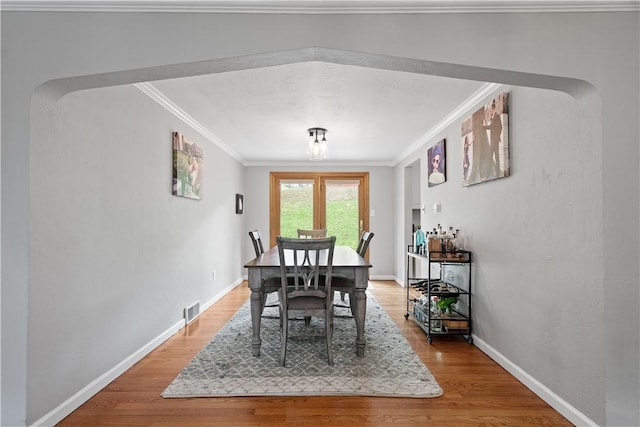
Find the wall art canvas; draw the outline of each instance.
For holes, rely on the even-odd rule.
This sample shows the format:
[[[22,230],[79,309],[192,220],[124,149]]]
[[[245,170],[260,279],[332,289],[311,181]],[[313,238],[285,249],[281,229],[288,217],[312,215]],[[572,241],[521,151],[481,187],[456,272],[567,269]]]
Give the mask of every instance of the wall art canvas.
[[[462,122],[462,140],[463,186],[468,186],[479,183],[509,176],[510,172],[510,161],[508,133],[508,93],[501,93]]]
[[[427,155],[428,185],[430,187],[435,186],[446,181],[446,170],[445,159],[446,155],[445,148],[446,140],[443,139],[427,150]]]
[[[244,206],[243,195],[241,194],[236,194],[236,213],[239,214],[243,214],[243,204]]]
[[[185,197],[200,200],[202,197],[202,187],[204,166],[203,161],[203,148],[197,144],[187,139],[181,134],[177,132],[173,132],[173,195]]]

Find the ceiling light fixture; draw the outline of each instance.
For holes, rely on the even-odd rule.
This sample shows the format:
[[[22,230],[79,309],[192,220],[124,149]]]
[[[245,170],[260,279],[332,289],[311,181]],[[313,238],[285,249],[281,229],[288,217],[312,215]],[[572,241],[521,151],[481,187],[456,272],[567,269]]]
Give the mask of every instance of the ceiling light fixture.
[[[308,145],[308,152],[310,160],[314,161],[318,161],[326,159],[327,157],[328,146],[326,138],[327,129],[318,127],[308,128],[308,134],[309,138]]]

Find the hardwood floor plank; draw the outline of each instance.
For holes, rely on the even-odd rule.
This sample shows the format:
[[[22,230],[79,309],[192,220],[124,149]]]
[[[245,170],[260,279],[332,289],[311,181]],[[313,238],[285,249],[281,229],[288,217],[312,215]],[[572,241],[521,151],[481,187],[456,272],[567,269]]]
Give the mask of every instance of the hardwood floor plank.
[[[403,319],[406,311],[405,291],[393,282],[371,281],[370,291],[391,316],[418,355],[434,375],[444,391],[444,396],[431,399],[344,397],[247,397],[164,399],[159,395],[185,366],[209,341],[247,299],[250,293],[245,283],[233,290],[187,327],[177,333],[58,424],[63,427],[92,426],[204,427],[209,426],[279,426],[293,424],[297,427],[330,425],[335,426],[386,426],[390,425],[471,426],[505,425],[570,426],[568,421],[478,349],[460,337],[435,338],[430,346],[423,331],[413,321]]]

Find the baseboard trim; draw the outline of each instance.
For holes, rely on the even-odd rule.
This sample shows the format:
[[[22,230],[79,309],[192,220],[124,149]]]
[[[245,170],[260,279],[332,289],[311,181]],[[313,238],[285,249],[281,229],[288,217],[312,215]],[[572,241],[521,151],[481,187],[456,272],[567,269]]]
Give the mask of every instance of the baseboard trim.
[[[32,426],[45,427],[54,426],[91,398],[110,383],[125,372],[176,333],[185,327],[185,320],[181,319],[148,343],[112,368],[99,377],[94,380],[58,406],[30,425]],[[240,278],[217,294],[217,295],[202,306],[201,313],[209,308],[232,290],[244,281]]]
[[[396,277],[392,275],[373,275],[368,279],[372,280],[389,281],[395,281],[396,279]]]
[[[593,421],[532,376],[474,334],[472,343],[511,374],[533,392],[575,425],[582,426],[591,426],[596,427],[599,425]]]
[[[80,390],[57,407],[30,425],[40,427],[49,426],[53,426],[59,422],[92,397],[107,385],[121,375],[174,334],[185,326],[184,319],[181,319],[158,336],[149,342],[141,348]]]
[[[238,286],[243,283],[244,279],[242,277],[233,282],[232,284],[225,288],[210,300],[205,303],[201,308],[201,314],[203,313],[218,301]]]

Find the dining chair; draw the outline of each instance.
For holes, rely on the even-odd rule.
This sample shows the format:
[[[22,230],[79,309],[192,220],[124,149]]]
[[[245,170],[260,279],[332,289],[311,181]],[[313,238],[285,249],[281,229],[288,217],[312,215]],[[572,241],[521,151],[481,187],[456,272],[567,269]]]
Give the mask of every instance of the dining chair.
[[[327,229],[301,229],[297,229],[298,238],[313,238],[311,239],[320,238],[325,238],[327,233]]]
[[[334,291],[339,291],[341,296],[341,301],[345,302],[345,295],[349,294],[349,307],[353,313],[353,302],[355,295],[354,283],[353,279],[338,275],[334,275],[333,280],[333,287]],[[360,238],[356,251],[360,256],[365,257],[370,243],[375,234],[364,230]]]
[[[276,307],[280,305],[276,303],[267,305],[266,302],[269,293],[277,292],[280,288],[280,277],[275,277],[264,279],[262,283],[262,310],[263,312],[265,307]],[[248,233],[251,239],[254,249],[256,257],[258,257],[264,254],[264,248],[262,243],[261,236],[258,230],[253,230]]]
[[[365,257],[367,251],[370,243],[373,237],[374,237],[374,233],[366,231],[363,231],[363,232],[360,238],[356,251],[360,256]]]
[[[261,256],[264,252],[264,248],[262,243],[261,236],[258,230],[254,230],[249,232],[249,235],[252,241],[256,257],[257,257]]]
[[[333,365],[332,343],[333,323],[333,291],[331,286],[332,276],[333,256],[336,238],[333,236],[328,238],[306,239],[298,239],[277,237],[281,276],[281,285],[279,293],[281,324],[281,346],[280,365],[285,366],[287,347],[289,320],[301,316],[306,318],[311,316],[324,317],[327,358],[329,365]]]

